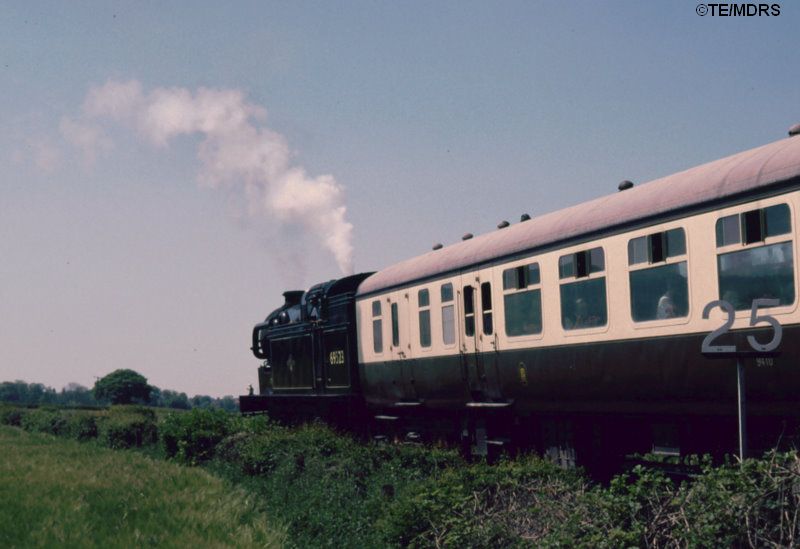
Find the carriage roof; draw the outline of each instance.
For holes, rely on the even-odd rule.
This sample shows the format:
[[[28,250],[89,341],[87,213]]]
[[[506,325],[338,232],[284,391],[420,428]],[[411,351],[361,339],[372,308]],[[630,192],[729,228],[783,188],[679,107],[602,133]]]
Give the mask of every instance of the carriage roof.
[[[764,191],[800,176],[800,138],[790,137],[671,175],[619,192],[547,214],[423,254],[388,267],[367,278],[359,287],[358,296],[365,295],[478,265],[605,232],[629,225],[696,209],[740,196]]]

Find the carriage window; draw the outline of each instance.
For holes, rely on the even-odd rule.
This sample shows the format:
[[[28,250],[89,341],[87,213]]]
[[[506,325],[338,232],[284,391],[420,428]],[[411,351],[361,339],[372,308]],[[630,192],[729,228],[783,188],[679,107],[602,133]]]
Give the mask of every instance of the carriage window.
[[[575,276],[575,254],[570,254],[559,258],[559,278],[562,279]]]
[[[787,204],[779,204],[770,207],[748,211],[721,218],[717,221],[716,227],[717,247],[739,243],[750,244],[764,241],[767,237],[771,237],[789,233],[791,229],[790,212]]]
[[[631,318],[637,322],[688,316],[688,292],[687,261],[665,264],[669,259],[684,256],[686,252],[685,232],[682,228],[678,228],[632,239],[628,242],[628,252],[629,266],[645,264],[643,269],[631,270],[629,274],[631,301]],[[659,262],[661,266],[651,266]]]
[[[629,240],[628,247],[628,259],[629,265],[644,263],[648,261],[647,241],[647,237],[640,237]]]
[[[736,214],[718,219],[716,223],[716,235],[717,247],[725,246],[741,242],[739,215]]]
[[[465,331],[465,336],[474,336],[475,331],[474,304],[474,286],[464,286],[464,309]]]
[[[430,305],[429,291],[427,289],[423,289],[418,291],[418,301],[419,307],[426,307]]]
[[[575,277],[576,278],[583,278],[589,276],[590,274],[604,271],[604,253],[601,247],[590,249],[571,254],[566,255],[559,258],[559,279]]]
[[[605,276],[595,277],[588,280],[579,280],[595,273],[604,273],[604,252],[600,247],[563,256],[559,260],[559,275],[562,280],[567,278],[580,279],[576,281],[568,281],[561,284],[560,289],[562,327],[566,330],[581,329],[602,326],[607,323],[606,280]]]
[[[656,233],[649,235],[640,237],[629,240],[628,247],[628,259],[629,265],[634,265],[644,263],[657,263],[662,262],[670,258],[685,255],[686,251],[685,234],[683,228],[678,228],[663,232]]]
[[[423,289],[418,292],[419,317],[420,345],[423,347],[431,347],[431,342],[430,305],[429,292],[427,289]]]
[[[442,327],[443,343],[446,345],[451,345],[455,343],[455,324],[453,298],[453,287],[451,283],[441,285],[442,319]]]
[[[517,336],[541,333],[542,329],[541,302],[541,290],[532,288],[540,283],[540,276],[538,262],[527,265],[504,270],[503,274],[505,331],[507,336]]]
[[[753,299],[762,298],[777,298],[782,306],[794,303],[795,295],[792,241],[780,243],[718,255],[719,294],[721,299],[730,302],[736,310],[746,310],[751,308]]]
[[[683,228],[671,229],[665,233],[665,238],[667,257],[676,257],[686,254],[686,247],[685,234]]]
[[[452,283],[448,283],[441,286],[440,290],[441,302],[443,303],[453,301],[453,296],[454,296]]]
[[[736,310],[746,310],[751,308],[753,300],[759,298],[771,298],[779,300],[780,305],[794,304],[795,296],[793,252],[792,240],[717,255],[719,298],[730,302]],[[716,223],[717,247],[739,243],[746,245],[762,242],[767,238],[790,233],[792,228],[788,204],[780,204],[760,209],[751,210],[721,218]]]
[[[602,326],[607,323],[606,291],[605,276],[588,280],[564,284],[560,288],[562,325],[565,330],[581,329]]]
[[[503,290],[523,289],[531,285],[539,284],[540,280],[540,275],[538,262],[531,264],[503,270]]]
[[[398,303],[392,303],[391,306],[392,337],[392,344],[395,348],[399,346],[399,332]]]
[[[372,325],[373,331],[373,349],[376,354],[380,354],[383,351],[382,334],[381,302],[378,300],[372,302],[372,311],[373,321]]]
[[[766,237],[771,237],[789,233],[791,230],[790,216],[789,209],[787,204],[781,204],[768,207],[763,210]]]
[[[488,281],[481,285],[481,297],[483,334],[487,335],[491,335],[493,331],[492,302],[491,289],[491,285]]]
[[[636,322],[682,317],[686,317],[688,313],[688,285],[687,262],[683,261],[650,268],[641,269],[630,272],[631,312],[632,318]]]
[[[741,221],[744,244],[750,244],[756,242],[760,242],[764,240],[764,229],[762,219],[761,210],[753,210],[741,213]]]

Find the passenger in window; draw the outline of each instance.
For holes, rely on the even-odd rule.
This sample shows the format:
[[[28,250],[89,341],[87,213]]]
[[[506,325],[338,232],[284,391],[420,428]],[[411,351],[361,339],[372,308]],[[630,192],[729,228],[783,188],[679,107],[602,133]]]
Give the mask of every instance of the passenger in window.
[[[587,328],[597,326],[601,324],[601,320],[598,316],[590,314],[588,305],[583,298],[577,298],[575,302],[575,317],[571,327],[573,329]]]
[[[722,295],[722,300],[727,302],[734,306],[734,310],[741,310],[741,305],[738,293],[732,290],[728,290]]]
[[[656,319],[665,319],[677,317],[677,313],[674,301],[674,294],[675,296],[674,288],[668,287],[664,294],[660,297],[657,306]]]
[[[529,319],[525,319],[522,323],[522,334],[532,334],[537,333],[540,329],[539,325],[534,321]]]

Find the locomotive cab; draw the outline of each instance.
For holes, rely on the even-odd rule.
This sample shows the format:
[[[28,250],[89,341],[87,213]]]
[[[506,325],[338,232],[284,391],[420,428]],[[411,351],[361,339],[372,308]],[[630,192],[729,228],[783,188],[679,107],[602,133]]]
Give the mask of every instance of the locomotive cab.
[[[312,419],[316,417],[345,421],[358,411],[363,402],[358,378],[355,317],[355,293],[361,281],[372,273],[363,273],[318,284],[305,291],[288,291],[284,293],[284,304],[253,328],[251,348],[255,356],[264,362],[259,369],[259,386],[257,394],[240,397],[240,409],[244,413],[266,412],[273,417],[289,416],[293,419]]]

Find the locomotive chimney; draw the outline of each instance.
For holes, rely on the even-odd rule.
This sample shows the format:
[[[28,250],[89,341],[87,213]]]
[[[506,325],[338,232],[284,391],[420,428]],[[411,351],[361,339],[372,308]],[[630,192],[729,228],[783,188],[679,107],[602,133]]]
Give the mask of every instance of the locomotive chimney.
[[[622,191],[627,190],[633,188],[634,184],[634,183],[628,180],[623,180],[623,181],[619,183],[618,188],[619,191]]]
[[[285,300],[284,306],[290,306],[299,304],[304,291],[300,290],[295,290],[293,291],[287,291],[283,293]]]

